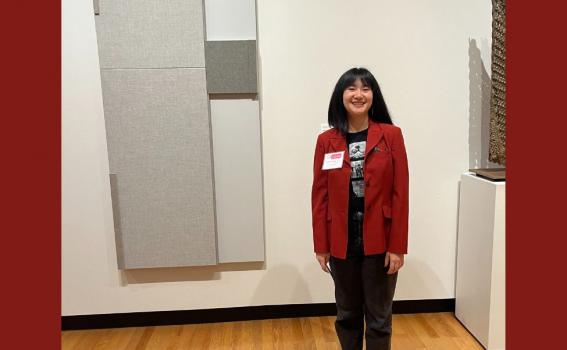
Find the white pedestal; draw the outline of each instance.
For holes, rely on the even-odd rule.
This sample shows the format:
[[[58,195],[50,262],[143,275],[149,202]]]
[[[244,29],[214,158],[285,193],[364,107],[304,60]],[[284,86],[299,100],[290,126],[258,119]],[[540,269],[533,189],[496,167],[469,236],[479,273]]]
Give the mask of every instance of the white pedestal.
[[[457,254],[456,291],[456,316],[463,324],[487,350],[505,349],[505,182],[493,182],[477,177],[470,173],[466,173],[461,176],[459,207]]]

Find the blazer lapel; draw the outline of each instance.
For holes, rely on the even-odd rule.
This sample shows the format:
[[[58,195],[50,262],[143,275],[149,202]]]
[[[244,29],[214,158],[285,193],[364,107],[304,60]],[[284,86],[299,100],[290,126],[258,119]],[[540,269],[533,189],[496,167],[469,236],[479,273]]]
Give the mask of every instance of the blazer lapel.
[[[384,133],[381,127],[378,123],[376,123],[371,120],[369,120],[369,126],[368,131],[367,142],[365,152],[365,158],[366,158],[369,152],[376,147],[384,136]]]
[[[366,146],[365,153],[365,159],[369,152],[376,147],[384,136],[384,132],[379,124],[369,119],[368,133]],[[345,154],[343,159],[345,164],[350,167],[350,159],[345,137],[343,136],[337,131],[334,136],[330,140],[332,149],[331,152],[337,152],[344,151]]]
[[[345,137],[344,137],[338,133],[337,135],[330,139],[332,150],[332,152],[337,152],[344,151],[344,155],[343,159],[345,164],[350,167],[350,162],[349,151],[348,153]]]

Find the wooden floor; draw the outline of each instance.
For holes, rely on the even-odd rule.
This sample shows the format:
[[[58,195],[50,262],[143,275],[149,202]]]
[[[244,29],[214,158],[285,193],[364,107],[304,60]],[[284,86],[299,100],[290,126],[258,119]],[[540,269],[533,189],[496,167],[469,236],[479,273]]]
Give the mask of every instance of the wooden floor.
[[[218,349],[340,349],[334,328],[335,317],[313,317],[305,318],[282,319],[170,326],[70,331],[62,331],[62,350],[68,350],[133,350]],[[462,326],[454,317],[453,313],[433,313],[427,314],[393,315],[392,350],[440,350],[483,349],[480,345]]]

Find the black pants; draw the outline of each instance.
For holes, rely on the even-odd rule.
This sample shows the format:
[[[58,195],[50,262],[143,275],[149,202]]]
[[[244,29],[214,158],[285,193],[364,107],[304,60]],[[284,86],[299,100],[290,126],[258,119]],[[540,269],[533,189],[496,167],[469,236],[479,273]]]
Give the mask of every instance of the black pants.
[[[364,326],[364,320],[366,320],[366,350],[386,350],[391,348],[392,317],[392,306],[397,278],[397,272],[391,275],[386,274],[388,267],[384,267],[385,254],[351,258],[345,260],[332,257],[330,259],[331,274],[335,285],[335,296],[337,308],[337,318],[335,324],[336,331],[343,350],[357,350],[362,349]]]

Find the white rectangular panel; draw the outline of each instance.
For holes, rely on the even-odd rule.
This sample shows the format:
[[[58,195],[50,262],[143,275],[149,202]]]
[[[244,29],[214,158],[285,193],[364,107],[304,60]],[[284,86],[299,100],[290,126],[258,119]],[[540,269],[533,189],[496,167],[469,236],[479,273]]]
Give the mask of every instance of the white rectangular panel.
[[[240,100],[210,100],[213,144],[217,227],[219,263],[258,261],[264,261],[263,199],[262,165],[259,108],[258,101],[238,99]]]
[[[206,41],[251,40],[256,40],[256,21],[255,0],[205,0]]]

